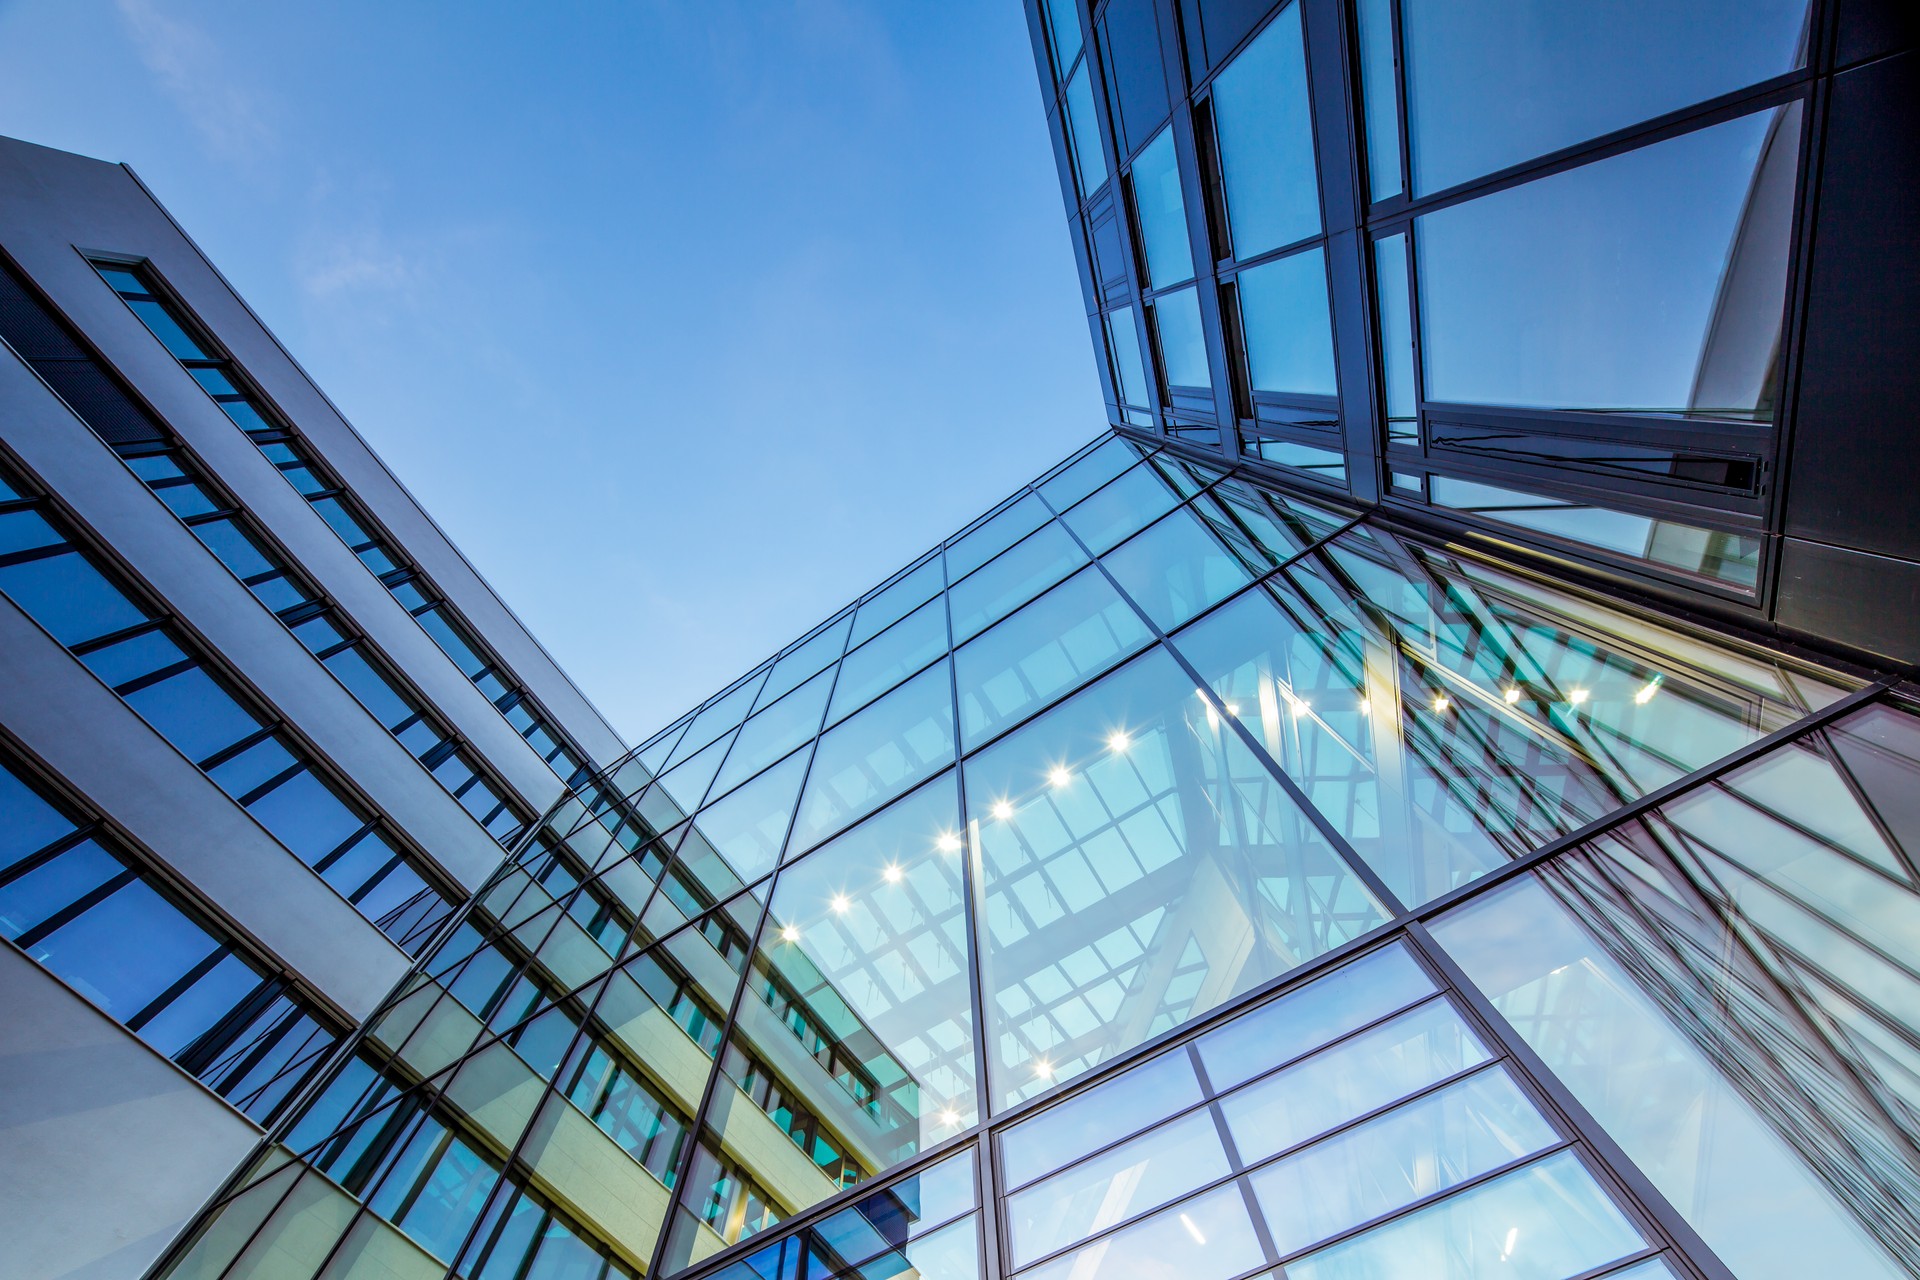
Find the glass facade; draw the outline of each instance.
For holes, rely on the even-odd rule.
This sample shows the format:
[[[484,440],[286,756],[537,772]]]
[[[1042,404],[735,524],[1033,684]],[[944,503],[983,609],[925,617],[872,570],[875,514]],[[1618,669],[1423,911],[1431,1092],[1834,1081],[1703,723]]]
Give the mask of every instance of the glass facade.
[[[1114,436],[1096,442],[561,801],[294,1112],[171,1264],[170,1276],[318,1275],[864,1277],[1608,1277],[1903,1275],[1916,1266],[1920,1081],[1902,905],[1914,896],[1920,722],[1895,686],[1659,618],[1229,471]]]

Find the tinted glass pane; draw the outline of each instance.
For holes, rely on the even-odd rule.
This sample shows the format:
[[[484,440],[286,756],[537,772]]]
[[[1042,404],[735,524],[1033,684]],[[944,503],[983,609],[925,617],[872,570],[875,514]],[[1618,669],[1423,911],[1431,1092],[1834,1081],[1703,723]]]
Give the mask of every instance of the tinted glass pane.
[[[179,359],[205,359],[209,354],[180,325],[161,303],[150,300],[129,300],[128,305],[162,343],[170,353]]]
[[[1400,193],[1404,186],[1398,117],[1398,91],[1395,78],[1399,60],[1394,46],[1392,0],[1360,0],[1356,7],[1360,43],[1370,200],[1378,202]]]
[[[1050,518],[1045,504],[1029,492],[953,541],[945,551],[949,580],[956,583],[1046,522]]]
[[[374,717],[390,730],[418,713],[418,709],[409,698],[398,691],[368,660],[357,647],[348,647],[337,652],[324,661],[327,666]]]
[[[1377,907],[1264,771],[1205,709],[1182,670],[1163,654],[1149,653],[970,760],[966,766],[967,818],[979,841],[984,893],[984,980],[995,1031],[995,1095],[1005,1103],[1042,1091],[1369,928],[1379,919]]]
[[[1265,1259],[1240,1190],[1232,1184],[1149,1218],[1055,1260],[1022,1273],[1022,1280],[1125,1280],[1139,1276],[1178,1276],[1195,1280],[1223,1280],[1259,1265]]]
[[[1240,273],[1238,290],[1251,384],[1256,391],[1322,395],[1338,394],[1323,251],[1317,247]]]
[[[955,656],[963,736],[968,748],[1080,684],[1151,639],[1147,628],[1098,571],[1089,567],[961,648]]]
[[[1063,515],[1061,520],[1098,555],[1177,505],[1178,497],[1162,476],[1161,471],[1150,464],[1141,464],[1099,489]]]
[[[1013,1265],[1019,1267],[1189,1192],[1198,1186],[1224,1176],[1231,1170],[1211,1114],[1204,1110],[1187,1115],[1012,1196],[1006,1208]]]
[[[1241,260],[1315,234],[1320,230],[1317,173],[1307,87],[1300,4],[1289,5],[1214,81],[1212,99],[1234,255]]]
[[[1134,162],[1131,176],[1149,278],[1148,287],[1163,287],[1193,277],[1194,271],[1172,129],[1168,129],[1150,144]]]
[[[1044,0],[1049,23],[1056,76],[1064,76],[1079,55],[1082,43],[1076,0]]]
[[[1401,9],[1408,63],[1407,93],[1415,194],[1427,194],[1795,69],[1804,59],[1807,0],[1631,0],[1602,9],[1543,0],[1406,0]]]
[[[1150,383],[1144,365],[1132,308],[1125,306],[1108,314],[1106,323],[1117,393],[1124,404],[1147,406],[1153,403]]]
[[[714,795],[722,794],[815,735],[819,729],[834,678],[834,672],[828,671],[816,676],[787,697],[757,713],[742,726],[713,787]]]
[[[775,664],[757,699],[756,708],[764,708],[841,656],[851,625],[853,615],[847,614],[831,623],[818,633],[795,648]]]
[[[920,674],[821,737],[789,845],[789,854],[800,852],[952,762],[954,750],[951,676],[945,661]]]
[[[1087,66],[1083,64],[1075,73],[1067,85],[1065,103],[1075,168],[1083,199],[1093,194],[1106,180],[1107,170],[1094,103],[1092,88]]]
[[[23,611],[62,644],[70,646],[144,622],[147,616],[80,554],[71,552],[0,568],[0,588]]]
[[[948,591],[955,641],[967,639],[1051,585],[1088,558],[1070,535],[1057,524],[1046,525]]]
[[[278,568],[278,561],[270,558],[253,539],[228,518],[209,522],[194,526],[194,533],[232,573],[243,579]]]
[[[732,743],[732,734],[725,734],[719,739],[674,766],[661,776],[648,794],[650,800],[667,800],[676,805],[680,813],[690,812],[702,802]]]
[[[240,705],[202,669],[196,666],[124,695],[127,702],[187,758],[196,763],[256,732],[262,725],[249,711]]]
[[[248,806],[248,811],[302,860],[312,865],[333,851],[365,823],[328,786],[309,771],[300,772]]]
[[[1069,508],[1139,461],[1144,453],[1141,447],[1116,435],[1110,435],[1036,485],[1038,492],[1057,511]]]
[[[74,825],[9,769],[0,766],[0,813],[5,816],[0,825],[0,871],[74,830]]]
[[[676,764],[685,759],[743,720],[753,706],[759,689],[766,679],[767,671],[757,671],[727,692],[715,698],[695,717],[674,753],[671,762]]]
[[[1799,134],[1799,106],[1795,104],[1720,124],[1421,216],[1416,223],[1427,397],[1431,400],[1648,413],[1770,418],[1773,408]]]
[[[1414,370],[1413,329],[1407,267],[1405,234],[1398,234],[1375,241],[1376,301],[1389,437],[1417,438],[1416,406],[1417,394]]]
[[[27,948],[30,954],[115,1018],[124,1020],[136,1014],[217,949],[219,942],[143,882],[133,881]]]
[[[1183,508],[1103,557],[1103,563],[1135,603],[1163,629],[1171,628],[1253,580],[1243,561],[1227,549],[1209,530],[1208,523]]]
[[[1151,309],[1157,328],[1164,371],[1169,385],[1193,387],[1209,387],[1211,383],[1197,294],[1189,287],[1161,297],[1154,302]]]
[[[943,579],[939,555],[913,569],[860,605],[854,621],[849,643],[856,646],[880,632],[942,589]]]
[[[1480,1275],[1498,1265],[1497,1275],[1518,1280],[1563,1280],[1643,1248],[1645,1242],[1571,1153],[1560,1153],[1287,1265],[1287,1275],[1298,1280],[1366,1280],[1383,1275],[1454,1277]]]
[[[1054,1169],[1071,1164],[1084,1155],[1126,1137],[1198,1101],[1204,1096],[1187,1053],[1177,1050],[1132,1067],[1118,1077],[1005,1130],[1000,1137],[1007,1186],[1017,1188]]]
[[[947,620],[944,600],[938,599],[929,602],[843,659],[828,718],[835,719],[859,707],[947,651]]]

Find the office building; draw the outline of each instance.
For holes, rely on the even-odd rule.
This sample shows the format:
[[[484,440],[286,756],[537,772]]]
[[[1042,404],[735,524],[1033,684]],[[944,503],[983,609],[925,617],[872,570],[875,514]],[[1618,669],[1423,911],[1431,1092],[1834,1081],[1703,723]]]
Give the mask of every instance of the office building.
[[[1704,1280],[1920,1276],[1920,691],[1920,535],[1908,489],[1920,260],[1913,21],[1865,1],[1589,5],[1421,0],[1030,0],[1027,15],[1112,428],[632,750],[616,738],[123,169],[14,143],[0,150],[6,344],[0,615],[9,846],[0,854],[11,1115],[0,1211],[35,1275],[515,1280],[904,1278]]]

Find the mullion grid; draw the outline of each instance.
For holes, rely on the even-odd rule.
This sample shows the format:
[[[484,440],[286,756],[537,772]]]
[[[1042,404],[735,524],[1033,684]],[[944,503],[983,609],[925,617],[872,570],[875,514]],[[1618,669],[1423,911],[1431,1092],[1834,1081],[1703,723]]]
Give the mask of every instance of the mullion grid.
[[[781,1239],[788,1234],[797,1234],[873,1191],[876,1187],[889,1185],[894,1181],[911,1176],[947,1155],[976,1143],[983,1136],[992,1134],[1048,1106],[1054,1105],[1128,1069],[1170,1045],[1193,1039],[1206,1030],[1230,1020],[1277,992],[1289,990],[1329,971],[1337,965],[1358,955],[1387,938],[1406,934],[1409,930],[1417,928],[1419,921],[1434,918],[1444,910],[1466,899],[1488,891],[1512,878],[1540,865],[1552,857],[1603,831],[1631,820],[1701,783],[1730,770],[1747,761],[1757,758],[1771,748],[1806,733],[1810,727],[1828,723],[1857,708],[1868,704],[1881,697],[1892,682],[1884,680],[1881,684],[1860,690],[1839,702],[1794,722],[1782,729],[1750,744],[1724,760],[1716,762],[1630,804],[1613,813],[1608,814],[1576,832],[1551,842],[1521,858],[1497,868],[1492,872],[1450,894],[1411,909],[1393,907],[1391,897],[1382,898],[1394,911],[1394,919],[1349,943],[1336,948],[1297,969],[1258,987],[1220,1007],[1163,1034],[1130,1049],[1113,1061],[1099,1065],[1074,1082],[1065,1093],[1050,1093],[1003,1110],[999,1115],[984,1118],[968,1129],[924,1150],[903,1166],[883,1171],[880,1176],[874,1177],[846,1189],[815,1205],[787,1217],[776,1228],[750,1236],[751,1247],[761,1247],[771,1240]],[[681,1207],[691,1194],[687,1189],[687,1181],[695,1153],[713,1110],[721,1072],[717,1055],[730,1042],[738,1022],[740,1009],[750,983],[753,949],[760,934],[765,931],[771,910],[772,894],[779,871],[777,867],[765,877],[719,900],[698,919],[704,920],[724,913],[728,908],[739,905],[748,894],[765,893],[765,898],[757,915],[758,925],[746,956],[741,978],[736,984],[713,1064],[709,1071],[706,1087],[703,1093],[699,1110],[689,1127],[687,1145],[675,1174],[675,1186],[670,1203],[669,1216],[656,1247],[653,1263],[657,1267],[664,1257],[669,1233],[673,1230],[675,1210]],[[998,1232],[993,1225],[1000,1212],[1001,1189],[997,1161],[990,1149],[978,1153],[978,1158],[983,1162],[979,1167],[979,1190],[981,1194],[980,1227],[989,1268],[1004,1266],[1003,1260],[998,1257]],[[1230,596],[1214,604],[1190,621],[1195,621],[1236,600],[1247,591],[1261,589],[1263,584],[1275,575],[1307,557],[1323,551],[1329,543],[1363,523],[1363,517],[1355,517],[1344,522],[1329,531],[1317,532],[1311,541],[1300,550],[1287,555],[1278,566],[1269,568]],[[969,966],[968,980],[970,1008],[975,1021],[974,1066],[979,1089],[988,1090],[987,1059],[990,1053],[990,1032],[986,1018],[987,996],[982,989],[977,959],[975,964]],[[1516,1066],[1522,1068],[1520,1073],[1534,1091],[1547,1093],[1554,1098],[1557,1112],[1564,1112],[1568,1109],[1562,1104],[1571,1100],[1564,1097],[1564,1089],[1555,1082],[1549,1086],[1540,1083],[1542,1069],[1535,1063],[1529,1063],[1524,1053],[1516,1053],[1511,1046],[1511,1036],[1498,1037],[1503,1051]],[[1627,1180],[1634,1186],[1635,1194],[1624,1206],[1639,1225],[1647,1218],[1647,1212],[1634,1206],[1644,1203],[1651,1195],[1658,1208],[1657,1217],[1664,1229],[1670,1226],[1671,1213],[1652,1191],[1650,1184],[1634,1177]],[[1089,682],[1083,682],[1072,689],[1058,696],[1051,702],[1004,729],[965,754],[960,761],[960,766],[964,771],[965,759],[977,754],[1068,699]],[[630,935],[616,966],[626,966],[670,941],[683,936],[699,926],[696,921],[662,938],[644,943],[639,942],[637,934]],[[1604,1133],[1596,1136],[1597,1128],[1589,1118],[1573,1129],[1579,1143],[1601,1148],[1603,1159],[1600,1164],[1616,1164],[1624,1158],[1606,1142]],[[723,1250],[712,1258],[701,1263],[700,1267],[687,1271],[689,1275],[723,1267],[743,1256],[749,1247],[749,1240],[744,1240]],[[967,898],[970,913],[977,914],[981,890],[974,878],[977,873],[977,853],[969,843],[965,851],[966,875],[969,881],[967,885]],[[1230,478],[1253,479],[1251,470],[1233,466],[1208,481],[1202,491],[1209,491],[1221,481]],[[1264,767],[1278,779],[1285,777],[1256,741],[1248,744]],[[1690,1232],[1679,1233],[1687,1243],[1689,1251],[1693,1256],[1710,1258]],[[1177,653],[1142,612],[1141,617],[1158,635],[1156,642],[1178,658]],[[1272,482],[1256,480],[1252,483],[1256,492],[1264,493],[1270,490]],[[649,902],[663,893],[664,876],[650,891]],[[594,982],[604,985],[605,972],[569,995],[577,995]],[[679,829],[678,834],[682,840],[691,829],[694,819],[688,819]],[[556,912],[564,912],[566,902],[578,896],[576,891],[570,891],[570,898],[558,901]],[[1351,865],[1357,874],[1366,866],[1365,861],[1355,858]],[[1632,1259],[1617,1263],[1611,1263],[1598,1274],[1627,1265]],[[691,722],[692,714],[675,723],[684,734],[684,725]],[[796,812],[788,818],[789,839],[793,824],[797,821],[797,803]],[[1464,993],[1458,982],[1450,980],[1448,985],[1458,993]],[[1318,811],[1308,804],[1303,811],[1312,818]],[[959,733],[956,697],[955,706],[956,739]],[[948,628],[948,644],[952,644],[951,621],[949,617]],[[881,809],[864,816],[862,822],[885,810]],[[1712,1275],[1718,1274],[1710,1265],[1703,1274]],[[779,865],[784,866],[796,860],[790,856]],[[950,696],[957,695],[957,687],[950,685]],[[962,791],[961,815],[964,819],[964,791]],[[976,920],[974,942],[977,951],[978,941]],[[486,1038],[485,1043],[491,1043],[500,1036]],[[466,1061],[477,1049],[468,1053],[461,1061]],[[1037,594],[1042,594],[1056,584],[1051,584]],[[1477,1023],[1486,1021],[1483,1015],[1476,1018]],[[800,788],[804,794],[805,782],[804,777]],[[640,848],[644,850],[652,846],[644,843]],[[1584,1115],[1575,1107],[1573,1114]],[[1591,1168],[1595,1162],[1586,1160],[1587,1165]],[[1330,1242],[1322,1241],[1318,1247],[1323,1247]],[[1037,483],[1029,489],[1037,492]],[[1121,599],[1129,599],[1122,590]],[[1649,1250],[1645,1256],[1653,1256],[1653,1250]],[[1198,501],[1198,494],[1188,502]],[[1396,1212],[1412,1212],[1411,1208]],[[737,785],[744,786],[750,778]],[[889,803],[896,801],[901,797],[894,797]],[[627,859],[615,859],[615,864]],[[1263,1264],[1263,1270],[1273,1264]],[[1119,590],[1117,583],[1112,583],[1115,589]],[[457,1062],[449,1071],[457,1069]],[[549,1091],[556,1087],[549,1083]],[[1138,605],[1129,604],[1138,611]],[[499,1035],[512,1034],[510,1030]],[[832,695],[829,689],[829,706]],[[595,877],[605,874],[605,869]],[[839,678],[836,669],[835,682]],[[946,657],[951,658],[951,649]]]

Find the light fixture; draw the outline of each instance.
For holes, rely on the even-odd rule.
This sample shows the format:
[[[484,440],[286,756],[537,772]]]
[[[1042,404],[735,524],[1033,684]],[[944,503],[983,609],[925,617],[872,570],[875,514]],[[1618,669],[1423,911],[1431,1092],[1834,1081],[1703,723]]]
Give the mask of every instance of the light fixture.
[[[1522,696],[1521,691],[1518,687],[1510,687],[1504,691],[1504,699],[1507,704],[1514,705],[1520,701]]]
[[[1660,677],[1655,677],[1634,694],[1634,703],[1641,705],[1645,705],[1655,696],[1659,689],[1661,682]]]
[[[1108,748],[1116,753],[1125,753],[1131,747],[1131,738],[1125,730],[1118,730],[1108,736],[1107,743]]]
[[[942,1124],[950,1127],[957,1126],[960,1122],[961,1118],[958,1112],[952,1108],[948,1108],[941,1111],[938,1118]]]
[[[1182,1212],[1178,1215],[1180,1221],[1186,1230],[1196,1243],[1203,1246],[1206,1244],[1206,1237],[1187,1213]]]
[[[899,865],[890,863],[883,870],[883,877],[889,883],[897,883],[902,879],[903,871]]]
[[[1445,713],[1451,705],[1449,698],[1442,694],[1434,696],[1432,703],[1432,709],[1437,713]]]
[[[1034,1061],[1033,1068],[1035,1075],[1042,1079],[1051,1079],[1054,1072],[1053,1065],[1046,1058],[1041,1058]]]
[[[1061,766],[1055,766],[1050,770],[1048,778],[1050,785],[1056,789],[1065,788],[1072,780],[1072,776],[1069,770]]]
[[[1363,697],[1359,701],[1356,708],[1358,713],[1364,716],[1370,714],[1370,704],[1369,700]]]
[[[799,941],[801,935],[799,929],[792,925],[787,925],[782,928],[780,932],[783,940],[789,943],[795,943]]]
[[[845,894],[836,894],[831,900],[830,905],[835,914],[844,914],[851,908],[851,902]]]
[[[1225,703],[1225,708],[1229,714],[1237,716],[1240,710],[1237,703],[1229,701]]]
[[[994,818],[1001,821],[1010,821],[1014,815],[1014,808],[1007,800],[1001,800],[994,803],[991,808],[991,813]]]
[[[936,846],[940,851],[950,853],[958,852],[963,848],[961,838],[954,832],[947,831],[941,833],[936,840]]]
[[[1590,696],[1589,691],[1583,688],[1575,688],[1570,691],[1568,696],[1570,703],[1577,706],[1586,702]]]
[[[1310,703],[1304,700],[1287,694],[1287,702],[1291,714],[1296,717],[1306,714],[1310,709]]]
[[[1504,1262],[1510,1259],[1517,1243],[1518,1227],[1514,1226],[1509,1229],[1504,1239],[1500,1260]]]

